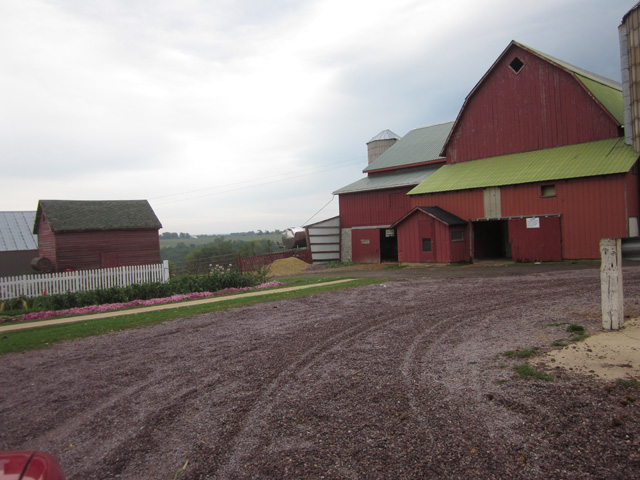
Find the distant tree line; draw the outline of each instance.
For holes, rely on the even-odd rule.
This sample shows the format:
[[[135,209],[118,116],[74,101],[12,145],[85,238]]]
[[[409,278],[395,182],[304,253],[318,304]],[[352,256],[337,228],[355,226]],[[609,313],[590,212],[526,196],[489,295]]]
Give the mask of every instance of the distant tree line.
[[[180,232],[181,233],[173,232],[163,232],[160,236],[161,239],[179,239],[202,238],[213,237],[211,238],[229,236],[231,237],[236,236],[259,235],[278,234],[282,234],[283,230],[276,229],[272,231],[266,230],[262,230],[243,232],[237,232],[231,233],[227,235],[206,234],[198,235],[196,238],[188,233]]]
[[[210,265],[215,266],[216,264],[226,266],[230,263],[234,263],[236,254],[242,257],[248,257],[277,252],[283,248],[280,244],[267,239],[246,241],[238,240],[229,240],[222,236],[214,238],[212,242],[202,246],[188,245],[183,242],[171,247],[165,247],[161,249],[161,256],[163,260],[168,260],[174,263],[177,270],[190,273],[204,273]]]
[[[188,239],[192,238],[190,234],[182,232],[178,233],[174,232],[163,232],[160,236],[161,239]]]

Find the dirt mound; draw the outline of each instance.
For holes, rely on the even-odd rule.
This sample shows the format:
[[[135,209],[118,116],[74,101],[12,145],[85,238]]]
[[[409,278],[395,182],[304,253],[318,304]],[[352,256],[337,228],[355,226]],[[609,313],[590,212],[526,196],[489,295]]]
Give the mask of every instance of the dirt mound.
[[[269,266],[269,277],[275,277],[295,275],[304,271],[310,267],[310,265],[300,259],[293,257],[276,260]]]

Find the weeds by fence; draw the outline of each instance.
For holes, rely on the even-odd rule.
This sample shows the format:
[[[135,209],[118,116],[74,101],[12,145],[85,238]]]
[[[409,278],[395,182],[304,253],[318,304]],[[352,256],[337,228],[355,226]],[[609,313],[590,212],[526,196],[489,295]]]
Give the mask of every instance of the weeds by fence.
[[[44,295],[62,294],[69,292],[89,291],[114,287],[123,287],[134,284],[157,283],[165,283],[169,281],[169,270],[168,261],[165,260],[162,264],[120,267],[103,269],[76,271],[50,274],[26,275],[0,278],[0,300],[22,297],[32,298]]]

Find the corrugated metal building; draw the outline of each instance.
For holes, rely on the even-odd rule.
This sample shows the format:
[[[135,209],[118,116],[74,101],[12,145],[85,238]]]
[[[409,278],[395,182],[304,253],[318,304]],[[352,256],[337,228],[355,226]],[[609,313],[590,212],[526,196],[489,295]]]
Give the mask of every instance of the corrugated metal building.
[[[31,266],[31,260],[38,256],[37,238],[32,232],[36,211],[20,211],[18,212],[0,212],[0,276],[13,276],[33,273]]]
[[[389,222],[389,228],[397,232],[398,261],[411,262],[452,262],[486,258],[505,257],[520,261],[538,261],[589,258],[599,258],[600,238],[637,236],[640,213],[637,166],[638,154],[623,139],[624,110],[621,84],[586,71],[512,41],[467,97],[454,123],[449,125],[447,135],[438,154],[439,162],[422,182],[404,195],[409,201],[394,198],[395,210],[391,207],[391,196],[360,192],[361,202],[355,206],[354,185],[338,190],[343,227],[358,228],[359,224]],[[356,258],[356,240],[352,239],[355,261],[376,261],[373,253]],[[393,171],[398,175],[412,163],[405,161]],[[401,145],[402,139],[379,158]],[[414,163],[426,164],[417,156]]]
[[[146,200],[90,201],[39,200],[33,231],[38,235],[39,241],[38,251],[40,257],[50,260],[53,271],[78,270],[136,265],[156,264],[161,262],[158,230],[163,227]]]

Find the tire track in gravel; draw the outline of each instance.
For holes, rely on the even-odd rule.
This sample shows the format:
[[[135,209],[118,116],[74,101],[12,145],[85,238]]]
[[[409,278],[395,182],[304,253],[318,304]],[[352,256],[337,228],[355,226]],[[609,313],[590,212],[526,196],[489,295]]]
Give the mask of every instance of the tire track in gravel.
[[[465,301],[453,304],[447,318],[429,326],[417,334],[405,352],[401,369],[411,408],[422,426],[425,433],[433,441],[433,427],[434,417],[424,410],[423,405],[418,399],[418,391],[437,392],[438,402],[446,404],[452,395],[461,395],[459,389],[451,388],[451,383],[461,375],[436,380],[430,368],[426,367],[443,361],[442,354],[444,349],[454,349],[459,342],[467,338],[472,327],[476,328],[488,317],[498,316],[504,318],[511,318],[510,312],[514,310],[514,305],[504,298],[504,292],[502,288],[488,296],[486,291],[481,295],[469,295],[468,289],[465,290]],[[518,309],[550,300],[550,290],[540,288],[539,280],[521,279],[511,283],[529,283],[539,289],[530,289],[525,297],[519,297]],[[477,422],[477,408],[482,409],[482,403],[477,403],[468,411],[459,410],[455,413],[461,415],[458,423],[471,425]],[[575,292],[575,284],[565,284],[560,289],[554,288],[553,295],[558,298]],[[476,393],[482,389],[477,377],[473,385],[467,385],[467,390]],[[504,415],[511,415],[511,412],[503,411]],[[487,417],[486,422],[491,423],[491,419]],[[474,312],[470,314],[470,304]],[[495,422],[496,425],[501,424],[500,420]]]
[[[260,392],[251,409],[243,418],[238,432],[234,437],[231,447],[227,454],[227,458],[215,473],[215,477],[226,478],[233,478],[237,475],[242,475],[241,466],[245,458],[250,457],[260,444],[260,432],[267,428],[267,422],[263,419],[268,417],[275,405],[280,402],[279,397],[279,392],[286,392],[291,384],[296,383],[296,378],[302,376],[329,355],[362,337],[382,329],[388,324],[389,320],[396,319],[399,313],[406,313],[395,311],[385,311],[370,317],[367,321],[341,331],[319,344],[303,352],[301,357],[287,366]]]

